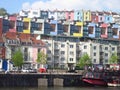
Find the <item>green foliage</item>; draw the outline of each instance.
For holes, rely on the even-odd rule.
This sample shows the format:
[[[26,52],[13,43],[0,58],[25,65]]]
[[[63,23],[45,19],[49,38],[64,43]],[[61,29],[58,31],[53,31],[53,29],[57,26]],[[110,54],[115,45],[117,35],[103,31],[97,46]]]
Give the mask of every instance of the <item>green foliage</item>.
[[[37,62],[41,64],[46,64],[47,60],[46,59],[47,57],[45,53],[41,51],[41,52],[38,53]]]
[[[87,53],[85,53],[79,60],[78,66],[81,66],[79,67],[84,68],[86,66],[90,66],[92,64],[91,59]]]
[[[117,64],[118,62],[118,58],[117,53],[113,53],[110,58],[109,60],[110,64]]]
[[[7,12],[6,9],[2,8],[0,8],[0,9],[0,16],[4,16],[9,14]]]
[[[17,52],[16,50],[12,57],[12,59],[14,66],[21,67],[23,64],[23,55],[21,51],[20,52],[20,48]]]

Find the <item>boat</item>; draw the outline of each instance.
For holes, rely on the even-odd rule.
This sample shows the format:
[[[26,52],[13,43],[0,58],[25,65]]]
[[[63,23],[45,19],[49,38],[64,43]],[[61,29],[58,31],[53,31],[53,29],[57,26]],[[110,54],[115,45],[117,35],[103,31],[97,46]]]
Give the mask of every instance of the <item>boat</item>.
[[[102,73],[100,72],[95,72],[89,71],[85,73],[84,72],[82,79],[82,81],[86,84],[94,86],[107,86],[108,85],[106,81],[104,81],[106,80],[102,78]]]
[[[110,86],[113,87],[111,86],[115,87],[120,86],[120,78],[119,74],[120,76],[120,72],[116,71],[111,71],[113,72],[109,72],[108,76],[109,74],[109,79],[107,79],[108,85],[109,86]]]
[[[88,84],[95,86],[120,86],[120,65],[114,65],[116,64],[112,65],[109,65],[109,67],[101,68],[99,65],[99,68],[93,69],[95,70],[90,69],[84,72],[83,74],[82,81]]]

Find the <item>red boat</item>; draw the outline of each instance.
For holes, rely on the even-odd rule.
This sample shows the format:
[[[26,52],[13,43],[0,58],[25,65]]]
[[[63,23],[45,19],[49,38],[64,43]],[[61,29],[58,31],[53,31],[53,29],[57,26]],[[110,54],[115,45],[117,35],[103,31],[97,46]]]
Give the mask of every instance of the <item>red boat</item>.
[[[107,86],[107,82],[103,79],[102,73],[98,72],[87,72],[83,74],[82,82],[83,81],[85,83],[90,84],[88,85],[99,86]]]

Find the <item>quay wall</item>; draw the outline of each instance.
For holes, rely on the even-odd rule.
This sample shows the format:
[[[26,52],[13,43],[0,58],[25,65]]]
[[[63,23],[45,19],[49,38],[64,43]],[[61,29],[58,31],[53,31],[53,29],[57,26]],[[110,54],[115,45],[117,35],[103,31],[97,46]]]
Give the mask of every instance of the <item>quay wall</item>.
[[[31,87],[46,86],[81,86],[82,84],[81,77],[83,76],[80,74],[70,74],[72,73],[68,74],[70,73],[64,74],[60,74],[48,73],[50,74],[46,73],[32,73],[26,74],[28,73],[23,74],[19,73],[21,74],[13,73],[15,74],[0,74],[0,87],[23,87],[23,86],[27,87]]]

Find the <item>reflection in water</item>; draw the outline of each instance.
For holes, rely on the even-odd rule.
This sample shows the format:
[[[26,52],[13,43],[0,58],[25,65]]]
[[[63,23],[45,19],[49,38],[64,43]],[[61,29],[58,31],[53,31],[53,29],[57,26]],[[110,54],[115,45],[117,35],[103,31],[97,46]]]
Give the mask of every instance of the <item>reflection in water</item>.
[[[12,87],[8,87],[6,88],[0,88],[0,90],[97,90],[95,89],[100,90],[120,90],[120,87],[18,87],[10,88]]]

